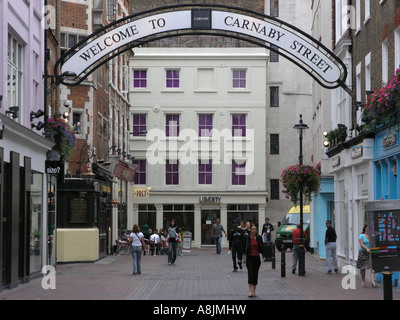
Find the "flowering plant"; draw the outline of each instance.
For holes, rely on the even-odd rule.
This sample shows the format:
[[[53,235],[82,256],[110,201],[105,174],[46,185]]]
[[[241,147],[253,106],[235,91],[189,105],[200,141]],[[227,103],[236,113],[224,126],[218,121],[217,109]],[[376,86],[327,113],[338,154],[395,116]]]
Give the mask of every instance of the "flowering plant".
[[[400,106],[400,68],[399,68],[388,85],[381,87],[368,97],[366,105],[363,110],[362,119],[366,124],[365,128],[368,133],[381,125],[386,125],[389,127],[393,127],[399,123],[398,114],[398,110]]]
[[[54,136],[56,144],[55,149],[63,155],[65,160],[68,160],[76,144],[76,138],[74,130],[71,129],[68,124],[60,115],[55,115],[46,122],[46,129],[53,130],[55,134]]]
[[[302,187],[302,191],[308,201],[310,202],[312,193],[317,193],[320,189],[320,171],[321,165],[317,164],[316,166],[304,165],[300,165],[296,165],[290,166],[282,171],[281,177],[281,181],[283,185],[286,190],[281,191],[286,194],[286,198],[291,200],[296,206],[299,200],[300,190]]]

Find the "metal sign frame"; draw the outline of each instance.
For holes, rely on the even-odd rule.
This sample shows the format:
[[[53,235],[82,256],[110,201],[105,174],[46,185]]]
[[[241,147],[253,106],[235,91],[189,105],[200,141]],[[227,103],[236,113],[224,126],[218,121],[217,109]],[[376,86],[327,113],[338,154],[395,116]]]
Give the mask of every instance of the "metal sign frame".
[[[150,42],[172,37],[199,36],[221,36],[236,39],[269,49],[284,57],[302,69],[311,76],[322,86],[328,89],[342,87],[348,92],[350,91],[345,84],[348,74],[345,64],[331,51],[318,41],[303,31],[292,25],[278,19],[247,9],[224,5],[195,4],[197,5],[178,4],[156,8],[139,13],[134,14],[114,22],[100,29],[83,39],[61,57],[56,63],[54,69],[56,76],[61,68],[61,74],[67,71],[78,75],[75,79],[61,79],[62,84],[72,86],[78,85],[99,67],[121,54],[134,48]]]

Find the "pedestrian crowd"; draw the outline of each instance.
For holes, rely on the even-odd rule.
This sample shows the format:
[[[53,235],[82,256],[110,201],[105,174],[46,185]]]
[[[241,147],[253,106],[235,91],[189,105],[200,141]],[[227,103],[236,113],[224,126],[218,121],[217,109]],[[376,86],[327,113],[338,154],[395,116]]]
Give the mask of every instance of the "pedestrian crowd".
[[[223,235],[226,235],[229,245],[229,250],[228,254],[231,254],[233,265],[233,272],[237,272],[239,268],[242,270],[245,263],[248,272],[249,298],[256,297],[256,289],[258,282],[258,275],[261,264],[261,256],[266,261],[264,249],[264,243],[271,242],[271,234],[274,229],[268,218],[267,218],[261,230],[261,235],[258,234],[257,226],[248,222],[234,222],[232,227],[227,234],[219,219],[217,219],[211,230],[211,236],[214,240],[216,247],[216,253],[220,254],[222,250],[221,243]],[[151,255],[167,254],[167,259],[168,265],[174,265],[176,262],[178,245],[181,241],[181,235],[180,230],[174,218],[170,223],[166,231],[162,229],[158,230],[153,230],[146,224],[142,226],[142,230],[136,223],[133,227],[129,237],[124,233],[121,239],[130,242],[133,262],[133,275],[141,274],[141,256],[146,254],[146,245]],[[366,270],[370,271],[372,286],[376,287],[372,270],[370,254],[368,229],[365,225],[359,239],[360,243],[360,248],[357,266],[360,271],[362,282],[362,286],[365,286],[365,280]],[[326,224],[327,228],[325,238],[327,274],[339,273],[338,260],[336,250],[336,245],[337,235],[331,221],[327,219]],[[301,246],[307,238],[307,233],[303,230],[303,234],[300,238],[300,224],[297,224],[297,229],[293,229],[293,255],[292,272],[294,275],[299,259],[299,251]]]

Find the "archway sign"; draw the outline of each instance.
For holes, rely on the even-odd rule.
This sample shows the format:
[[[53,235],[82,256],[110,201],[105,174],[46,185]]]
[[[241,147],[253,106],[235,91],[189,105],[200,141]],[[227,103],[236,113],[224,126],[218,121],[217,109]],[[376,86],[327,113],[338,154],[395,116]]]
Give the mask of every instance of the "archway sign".
[[[157,8],[126,17],[98,30],[81,41],[67,52],[56,64],[55,69],[56,75],[61,65],[61,73],[72,72],[78,76],[73,80],[61,80],[64,85],[78,85],[90,74],[100,66],[120,54],[133,48],[149,42],[171,37],[201,35],[224,36],[249,42],[272,50],[283,56],[304,70],[325,88],[332,89],[340,86],[348,90],[345,84],[347,76],[347,70],[343,62],[321,43],[296,27],[278,19],[249,10],[230,6],[218,5],[198,4],[194,5],[176,5]]]

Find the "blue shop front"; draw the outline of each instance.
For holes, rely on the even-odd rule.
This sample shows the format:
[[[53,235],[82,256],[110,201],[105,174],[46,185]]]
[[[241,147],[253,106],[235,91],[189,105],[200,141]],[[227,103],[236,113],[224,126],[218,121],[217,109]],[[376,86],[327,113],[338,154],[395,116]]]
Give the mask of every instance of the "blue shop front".
[[[377,132],[375,137],[374,160],[374,187],[375,185],[374,196],[374,200],[389,200],[400,199],[400,189],[399,168],[400,156],[399,133],[399,129],[389,128]]]
[[[314,240],[311,246],[314,247],[314,251],[318,254],[321,259],[326,257],[325,241],[326,225],[326,221],[331,220],[334,224],[334,181],[333,177],[327,177],[321,178],[320,192],[314,195],[312,203],[313,223],[313,232]]]

